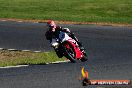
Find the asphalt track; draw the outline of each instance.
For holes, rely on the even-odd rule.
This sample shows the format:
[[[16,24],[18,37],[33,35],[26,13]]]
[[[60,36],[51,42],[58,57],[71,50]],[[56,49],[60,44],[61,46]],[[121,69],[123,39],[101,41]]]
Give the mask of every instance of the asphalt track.
[[[89,55],[88,62],[83,63],[79,62],[74,64],[72,63],[51,64],[47,65],[31,65],[27,67],[16,68],[0,69],[0,88],[83,88],[80,81],[78,79],[81,75],[81,68],[84,66],[86,70],[88,70],[90,79],[132,79],[132,28],[128,27],[118,27],[106,26],[84,25],[62,25],[62,26],[70,28],[83,43]],[[46,28],[44,23],[29,23],[7,22],[2,22],[1,20],[0,25],[0,48],[6,48],[25,49],[36,50],[47,51],[52,50],[49,46],[48,42],[49,41],[45,40],[44,33],[46,31],[45,27]],[[94,86],[90,85],[85,88],[132,88],[132,86]]]

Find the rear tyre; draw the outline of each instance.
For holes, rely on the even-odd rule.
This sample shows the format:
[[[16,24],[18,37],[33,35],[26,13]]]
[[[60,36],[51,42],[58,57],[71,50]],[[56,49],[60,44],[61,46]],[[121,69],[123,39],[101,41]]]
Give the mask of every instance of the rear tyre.
[[[82,57],[80,60],[83,62],[84,62],[88,60],[86,56]]]

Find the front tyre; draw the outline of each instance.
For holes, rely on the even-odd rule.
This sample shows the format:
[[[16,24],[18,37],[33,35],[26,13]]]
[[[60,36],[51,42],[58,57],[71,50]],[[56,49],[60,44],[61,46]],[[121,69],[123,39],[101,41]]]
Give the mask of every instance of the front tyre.
[[[73,63],[77,62],[76,61],[75,56],[76,55],[74,51],[74,48],[72,47],[73,46],[68,43],[64,44],[64,53],[65,51],[64,56],[68,59]]]
[[[58,57],[61,58],[63,57],[63,55],[59,49],[55,49],[55,51]]]

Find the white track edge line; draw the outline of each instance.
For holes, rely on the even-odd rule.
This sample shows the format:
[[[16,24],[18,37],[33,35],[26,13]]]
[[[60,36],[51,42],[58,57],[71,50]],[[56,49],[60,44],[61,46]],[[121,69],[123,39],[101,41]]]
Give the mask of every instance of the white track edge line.
[[[30,50],[20,50],[26,52],[32,51]]]
[[[0,48],[0,50],[3,50],[3,48]]]
[[[43,51],[32,51],[36,53],[38,53]]]
[[[3,68],[3,69],[6,68],[4,69],[9,68],[16,68],[23,67],[27,67],[31,65],[18,65],[16,66],[10,66],[0,67],[0,69]],[[55,64],[64,63],[71,62],[68,60],[64,60],[66,61],[58,61],[47,63],[46,64],[46,65],[51,64]]]
[[[22,67],[26,67],[30,65],[18,65],[16,66],[12,66],[0,67],[1,68],[15,68]]]
[[[8,49],[0,48],[0,50],[5,50],[14,51],[18,51],[29,52],[33,52],[38,53],[43,52],[45,51],[38,50],[34,51],[30,50],[24,50],[12,49]],[[48,53],[50,52],[46,52],[44,53]]]
[[[13,51],[17,51],[17,49],[8,49],[6,50]]]
[[[64,60],[66,61],[59,61],[51,62],[51,64],[56,64],[60,63],[71,62],[68,60]]]

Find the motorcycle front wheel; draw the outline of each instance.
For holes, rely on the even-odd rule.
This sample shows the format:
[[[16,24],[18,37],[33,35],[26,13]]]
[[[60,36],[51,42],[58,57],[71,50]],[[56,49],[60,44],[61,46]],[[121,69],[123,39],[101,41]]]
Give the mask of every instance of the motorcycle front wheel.
[[[74,49],[71,44],[67,43],[65,43],[64,46],[64,53],[65,51],[64,56],[68,59],[73,63],[77,62],[76,61],[75,56],[76,55],[74,51]]]

